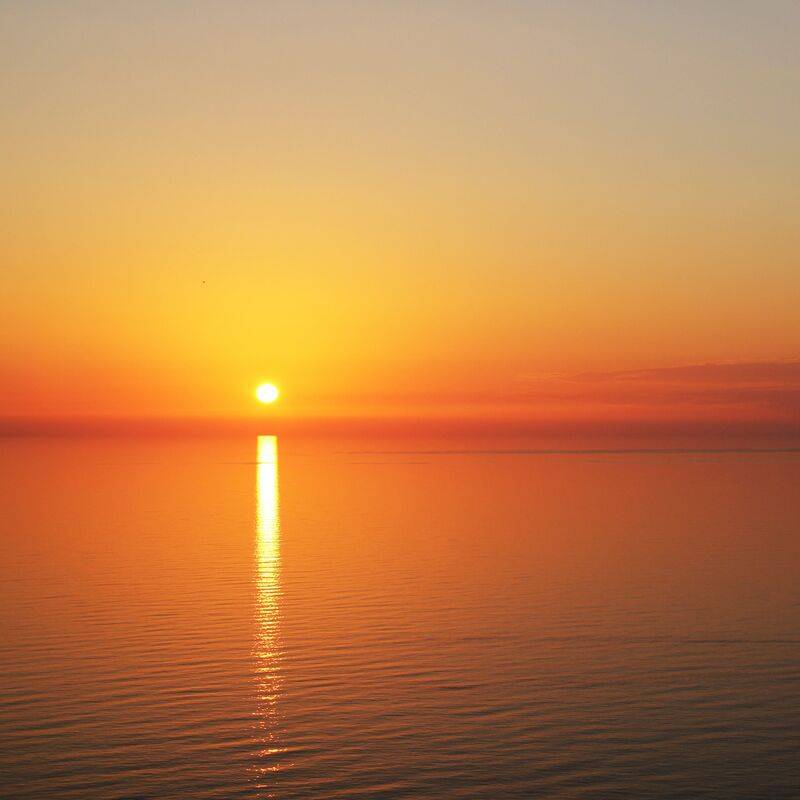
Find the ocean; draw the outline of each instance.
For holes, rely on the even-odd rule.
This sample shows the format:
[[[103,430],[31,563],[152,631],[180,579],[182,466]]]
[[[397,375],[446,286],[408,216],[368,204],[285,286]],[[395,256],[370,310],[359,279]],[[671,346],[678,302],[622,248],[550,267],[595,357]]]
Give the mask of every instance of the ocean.
[[[800,798],[800,451],[752,450],[558,446],[532,447],[528,442],[237,436],[221,437],[10,437],[0,440],[2,555],[0,562],[0,796],[11,799],[218,798],[539,798],[772,800]]]

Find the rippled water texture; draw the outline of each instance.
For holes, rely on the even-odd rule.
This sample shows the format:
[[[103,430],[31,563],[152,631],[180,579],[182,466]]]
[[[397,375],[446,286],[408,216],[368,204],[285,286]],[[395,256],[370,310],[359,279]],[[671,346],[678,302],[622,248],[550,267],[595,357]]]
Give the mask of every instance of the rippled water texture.
[[[531,453],[507,445],[485,452],[431,443],[320,442],[245,436],[236,439],[6,439],[0,443],[2,467],[2,561],[0,565],[0,795],[10,798],[560,798],[798,798],[800,790],[800,453]]]

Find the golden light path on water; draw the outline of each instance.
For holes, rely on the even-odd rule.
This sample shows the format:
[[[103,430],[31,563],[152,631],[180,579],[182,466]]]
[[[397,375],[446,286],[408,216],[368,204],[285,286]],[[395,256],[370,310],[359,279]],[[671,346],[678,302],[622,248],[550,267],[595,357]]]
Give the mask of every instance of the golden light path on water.
[[[258,436],[257,443],[255,577],[256,584],[255,635],[254,649],[256,678],[258,726],[262,743],[257,770],[261,774],[278,771],[277,759],[282,750],[278,741],[278,700],[281,682],[279,636],[280,612],[280,532],[277,443],[276,436]]]

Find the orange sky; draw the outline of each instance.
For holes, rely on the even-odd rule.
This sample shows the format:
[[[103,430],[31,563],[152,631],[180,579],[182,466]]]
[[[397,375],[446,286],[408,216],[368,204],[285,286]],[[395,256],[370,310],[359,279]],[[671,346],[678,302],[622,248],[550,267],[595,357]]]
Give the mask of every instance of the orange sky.
[[[795,2],[720,2],[702,4],[454,2],[416,4],[374,2],[288,3],[47,4],[5,3],[0,10],[0,138],[5,165],[0,187],[2,275],[0,335],[0,417],[140,416],[245,417],[261,412],[251,394],[258,381],[273,380],[284,394],[271,415],[529,418],[762,419],[797,424],[800,383],[800,189],[800,57],[796,43],[800,9]]]

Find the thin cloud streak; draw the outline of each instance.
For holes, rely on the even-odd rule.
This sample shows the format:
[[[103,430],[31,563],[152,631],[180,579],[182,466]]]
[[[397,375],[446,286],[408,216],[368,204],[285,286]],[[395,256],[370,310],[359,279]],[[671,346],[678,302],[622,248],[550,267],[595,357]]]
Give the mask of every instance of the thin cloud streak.
[[[566,374],[525,375],[520,378],[520,395],[532,402],[570,402],[638,406],[644,408],[668,407],[677,410],[684,406],[707,406],[740,407],[743,413],[750,409],[756,417],[760,408],[762,412],[797,414],[800,410],[800,361],[772,362],[711,363],[609,372],[589,372]]]

